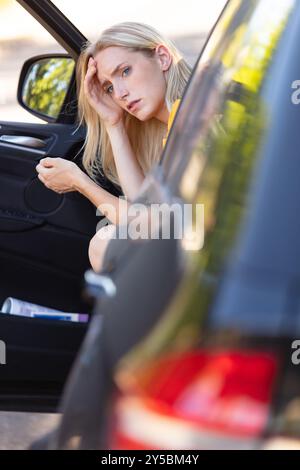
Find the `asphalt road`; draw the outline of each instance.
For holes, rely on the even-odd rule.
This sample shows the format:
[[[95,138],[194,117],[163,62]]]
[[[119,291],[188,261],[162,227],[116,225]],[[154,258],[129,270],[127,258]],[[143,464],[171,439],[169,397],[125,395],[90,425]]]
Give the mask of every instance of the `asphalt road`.
[[[9,412],[0,412],[0,450],[22,450],[27,449],[30,444],[35,440],[40,438],[55,427],[59,420],[60,414],[23,413]]]

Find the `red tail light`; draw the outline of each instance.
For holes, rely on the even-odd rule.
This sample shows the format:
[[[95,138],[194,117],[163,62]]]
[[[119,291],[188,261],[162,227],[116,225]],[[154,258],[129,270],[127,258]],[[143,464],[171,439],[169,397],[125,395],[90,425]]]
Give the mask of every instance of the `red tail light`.
[[[134,383],[122,390],[123,394],[116,400],[116,417],[112,440],[113,448],[125,449],[199,448],[216,447],[218,441],[221,446],[248,447],[250,441],[254,442],[264,430],[268,419],[272,388],[276,372],[276,360],[274,356],[250,351],[203,352],[196,351],[188,354],[168,356],[147,367],[143,372],[136,375]]]

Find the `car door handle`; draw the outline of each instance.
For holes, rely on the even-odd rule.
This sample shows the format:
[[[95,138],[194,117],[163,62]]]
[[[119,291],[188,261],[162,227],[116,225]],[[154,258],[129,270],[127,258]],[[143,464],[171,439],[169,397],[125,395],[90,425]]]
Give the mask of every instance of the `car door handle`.
[[[12,144],[24,146],[34,148],[42,148],[46,146],[46,142],[41,139],[36,138],[28,136],[3,135],[0,137],[0,141]]]

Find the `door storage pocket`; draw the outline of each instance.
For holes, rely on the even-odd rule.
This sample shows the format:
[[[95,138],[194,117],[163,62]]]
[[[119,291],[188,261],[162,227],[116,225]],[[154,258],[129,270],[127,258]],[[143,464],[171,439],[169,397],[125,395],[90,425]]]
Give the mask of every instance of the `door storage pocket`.
[[[88,324],[57,320],[22,317],[14,315],[0,313],[0,338],[1,342],[0,355],[0,408],[31,411],[37,410],[42,411],[54,411],[69,371],[82,342],[84,336],[87,330]]]

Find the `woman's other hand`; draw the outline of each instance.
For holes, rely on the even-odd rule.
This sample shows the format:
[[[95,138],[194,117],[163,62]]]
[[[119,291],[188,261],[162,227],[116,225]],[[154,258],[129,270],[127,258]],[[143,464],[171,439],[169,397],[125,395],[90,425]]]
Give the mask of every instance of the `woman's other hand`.
[[[75,191],[77,187],[78,182],[83,175],[85,175],[75,163],[61,158],[51,158],[47,158],[41,159],[39,163],[36,167],[38,173],[38,177],[43,184],[48,188],[58,193],[65,193]]]
[[[111,127],[116,125],[120,123],[123,119],[124,115],[124,110],[118,105],[114,102],[112,98],[101,86],[97,76],[97,64],[95,60],[91,57],[88,63],[88,67],[84,82],[84,92],[90,105],[94,108],[104,122],[107,127]]]

